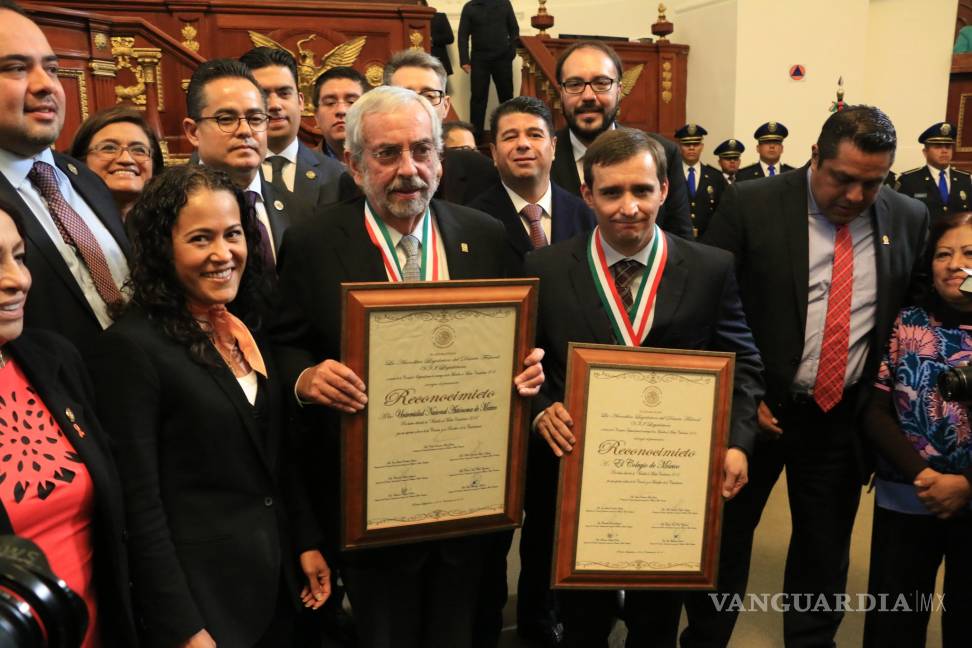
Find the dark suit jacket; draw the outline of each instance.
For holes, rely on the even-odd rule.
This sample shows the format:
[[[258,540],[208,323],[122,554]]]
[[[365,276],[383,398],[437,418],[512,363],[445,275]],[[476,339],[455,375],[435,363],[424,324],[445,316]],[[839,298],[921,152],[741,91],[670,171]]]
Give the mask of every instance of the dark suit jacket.
[[[807,167],[759,181],[732,185],[724,196],[702,242],[734,252],[744,310],[765,366],[766,401],[771,410],[779,411],[787,400],[803,353],[808,303],[809,264],[808,237]],[[875,374],[894,320],[906,297],[913,272],[919,266],[928,232],[929,215],[925,206],[882,185],[871,212],[877,270],[877,299],[875,320],[861,383],[867,386]],[[859,444],[857,448],[862,471],[868,470]]]
[[[436,193],[436,198],[461,205],[467,205],[477,196],[494,184],[499,182],[499,175],[491,159],[477,151],[461,150],[446,150],[442,159],[443,175],[438,189]]]
[[[969,210],[972,199],[972,177],[966,172],[950,166],[949,173],[949,194],[947,203],[943,203],[936,181],[932,177],[926,165],[913,170],[902,173],[897,180],[897,189],[900,193],[922,201],[926,204],[933,219],[942,218],[949,214]]]
[[[264,633],[277,608],[281,574],[296,607],[298,589],[296,550],[312,548],[319,537],[289,463],[292,457],[285,447],[286,417],[283,399],[289,390],[280,379],[267,345],[261,346],[270,378],[260,382],[264,407],[260,416],[246,399],[239,383],[225,364],[204,366],[193,360],[185,346],[174,341],[143,313],[133,308],[102,335],[88,360],[98,395],[100,416],[113,438],[126,501],[135,602],[145,645],[172,648],[204,627],[221,646],[252,646]]]
[[[766,177],[763,171],[761,164],[759,162],[740,168],[737,172],[735,178],[735,182],[739,182]],[[784,163],[779,165],[778,175],[790,171],[796,168]]]
[[[121,483],[112,457],[110,440],[101,427],[95,413],[95,403],[92,385],[78,351],[59,335],[43,330],[25,330],[21,337],[7,343],[5,348],[15,359],[42,401],[72,444],[89,474],[94,486],[94,515],[92,521],[94,548],[94,580],[102,638],[106,647],[126,648],[137,645],[131,602],[127,556],[127,535],[124,529],[124,507],[121,492]],[[7,512],[0,505],[0,535],[13,533]],[[83,438],[77,433],[74,422],[85,433]],[[69,408],[74,416],[73,422],[66,417]]]
[[[332,204],[339,201],[339,181],[345,167],[340,162],[306,146],[303,142],[299,142],[294,188],[292,201],[299,214],[313,214],[318,206]]]
[[[494,185],[469,203],[470,208],[482,211],[501,221],[506,229],[507,239],[521,259],[534,248],[524,226],[522,218],[515,210],[513,203],[504,187],[499,183]],[[560,188],[556,184],[552,184],[551,244],[568,239],[579,233],[591,231],[596,225],[596,219],[592,211],[582,200]]]
[[[335,206],[321,217],[292,228],[287,232],[278,265],[280,304],[272,333],[276,342],[286,384],[292,388],[302,370],[327,358],[340,359],[341,319],[340,283],[345,282],[388,281],[380,255],[364,228],[364,201],[362,197]],[[482,212],[434,199],[431,204],[446,252],[449,275],[453,280],[510,277],[519,265],[500,223]],[[336,543],[339,492],[341,487],[339,461],[339,416],[331,409],[317,406],[302,408],[303,418],[308,427],[302,454],[317,466],[318,487],[314,495],[316,508],[332,543]],[[413,560],[421,551],[478,552],[479,542],[465,538],[447,541],[352,552],[344,558],[348,560],[386,561]],[[464,242],[468,251],[461,250]]]
[[[656,133],[647,133],[662,144],[666,154],[668,169],[669,193],[657,216],[657,223],[661,228],[684,238],[693,239],[693,234],[686,183],[683,171],[681,154],[675,143]],[[579,197],[582,180],[578,174],[574,159],[574,155],[569,134],[569,128],[565,127],[557,131],[556,157],[553,162],[551,173],[551,180],[567,191]]]
[[[32,285],[25,313],[25,327],[54,330],[67,338],[82,351],[102,329],[95,315],[59,252],[45,230],[6,178],[0,174],[0,197],[20,209],[25,214],[24,233],[27,266],[32,276]],[[70,180],[74,189],[80,194],[112,235],[129,261],[131,250],[118,209],[111,194],[102,180],[79,161],[55,152],[54,157],[57,166]]]
[[[447,14],[440,12],[436,12],[432,17],[430,26],[431,48],[431,55],[439,59],[446,71],[447,76],[453,74],[453,70],[447,48],[448,45],[454,42],[455,38]]]
[[[731,256],[705,246],[666,234],[669,245],[668,259],[657,294],[654,322],[643,347],[728,351],[736,353],[730,444],[751,453],[757,432],[756,407],[763,394],[760,359],[743,312],[734,276]],[[588,234],[581,234],[567,241],[532,252],[526,258],[525,275],[540,277],[540,296],[537,325],[539,346],[546,350],[544,361],[546,381],[533,403],[534,416],[554,402],[563,401],[568,342],[616,344],[609,317],[600,300],[587,258]]]
[[[695,197],[689,196],[691,216],[696,237],[701,237],[707,228],[711,219],[728,184],[720,170],[702,163],[700,176],[697,181]]]

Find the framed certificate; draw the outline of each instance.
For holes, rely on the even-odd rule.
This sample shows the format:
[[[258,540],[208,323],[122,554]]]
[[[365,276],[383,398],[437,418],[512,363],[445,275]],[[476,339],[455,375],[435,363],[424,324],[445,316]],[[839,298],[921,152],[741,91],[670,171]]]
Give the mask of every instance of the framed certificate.
[[[731,407],[734,361],[733,353],[686,351],[570,343],[569,347],[565,405],[574,421],[575,447],[561,459],[552,585],[557,588],[630,589],[700,589],[716,587],[722,507],[721,484]]]
[[[369,401],[364,411],[342,417],[342,542],[345,549],[403,543],[512,528],[521,524],[530,403],[517,394],[512,382],[534,342],[538,279],[342,284],[342,359],[365,383]]]

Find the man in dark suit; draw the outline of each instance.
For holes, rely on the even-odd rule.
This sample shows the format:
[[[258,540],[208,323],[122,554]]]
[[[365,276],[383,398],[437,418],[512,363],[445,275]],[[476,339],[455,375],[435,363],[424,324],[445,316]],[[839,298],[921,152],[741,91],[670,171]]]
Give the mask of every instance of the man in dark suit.
[[[304,98],[298,87],[296,62],[288,52],[278,48],[258,47],[248,51],[240,59],[250,70],[266,96],[269,119],[267,131],[267,153],[261,168],[263,177],[269,180],[276,198],[282,201],[295,220],[310,216],[318,205],[330,204],[338,201],[339,179],[344,169],[340,163],[305,145],[298,137],[304,106]]]
[[[554,183],[577,196],[581,196],[582,158],[587,147],[603,132],[617,127],[616,119],[620,109],[622,68],[621,60],[614,50],[600,41],[580,41],[566,48],[558,58],[556,68],[557,80],[561,87],[561,104],[568,127],[558,130],[556,156],[552,169],[552,179]],[[681,172],[681,158],[676,144],[654,132],[651,136],[662,144],[667,158],[669,191],[667,199],[658,216],[658,225],[664,229],[685,238],[692,238],[692,225],[684,176]]]
[[[717,146],[713,152],[717,156],[722,175],[725,180],[727,185],[733,184],[740,166],[740,159],[741,155],[745,150],[745,146],[739,141],[735,139],[730,139],[724,141]]]
[[[500,104],[491,117],[491,153],[501,181],[473,200],[468,206],[488,213],[503,223],[510,244],[521,259],[530,251],[593,229],[595,217],[586,204],[550,181],[550,170],[556,144],[553,121],[549,108],[538,99],[522,96]],[[549,645],[556,645],[561,635],[553,592],[549,589],[551,552],[555,506],[557,462],[545,451],[537,454],[531,445],[525,502],[526,516],[520,543],[521,568],[518,584],[517,606],[518,610],[517,632],[524,637],[537,639]],[[512,538],[512,532],[496,545],[493,565],[488,571],[481,596],[487,600],[484,613],[492,613],[492,625],[479,631],[483,646],[495,645],[501,626],[502,608],[506,600],[506,557]]]
[[[50,151],[65,122],[65,95],[57,74],[58,60],[42,31],[15,5],[6,2],[0,9],[0,59],[6,62],[7,69],[0,77],[0,197],[25,212],[24,233],[27,266],[33,276],[33,288],[25,310],[26,326],[56,330],[82,349],[112,322],[108,306],[121,300],[120,288],[129,275],[128,259],[130,250],[117,207],[103,182],[79,161]]]
[[[549,452],[559,457],[572,451],[575,440],[572,417],[563,405],[569,341],[670,348],[728,351],[736,353],[729,448],[725,460],[721,493],[726,498],[734,497],[746,483],[747,459],[758,431],[755,412],[762,393],[760,358],[743,314],[730,255],[662,232],[654,224],[667,190],[664,150],[657,141],[640,131],[621,129],[601,135],[589,148],[584,160],[584,198],[598,217],[595,231],[532,253],[526,258],[526,275],[540,277],[541,285],[538,319],[538,341],[547,351],[547,380],[534,404],[535,430]],[[616,592],[565,590],[560,593],[565,645],[580,648],[605,648],[615,619]],[[675,645],[682,595],[671,592],[631,591],[626,592],[624,616],[628,629],[628,646],[656,646]],[[618,333],[630,329],[628,311],[650,322],[642,338]],[[656,265],[661,278],[656,291],[638,291]],[[615,293],[622,304],[607,303]],[[593,272],[592,263],[604,268],[602,273]]]
[[[783,141],[788,135],[788,130],[782,123],[772,121],[762,124],[754,133],[754,137],[757,141],[757,152],[760,158],[758,162],[739,169],[734,179],[738,182],[759,178],[774,176],[794,169],[794,167],[780,162],[783,150]]]
[[[495,82],[497,97],[501,103],[513,97],[513,64],[519,32],[516,16],[510,0],[469,0],[462,8],[458,32],[458,49],[461,68],[470,76],[471,97],[470,102],[470,120],[475,127],[477,136],[482,136],[489,94],[490,77]]]
[[[703,241],[734,253],[746,316],[765,365],[766,396],[758,410],[763,435],[750,457],[749,484],[725,509],[718,590],[729,595],[745,593],[754,531],[771,490],[785,465],[793,527],[782,592],[824,599],[827,605],[797,612],[793,599],[783,617],[786,646],[831,646],[842,616],[837,599],[846,587],[850,539],[862,484],[871,470],[855,424],[896,316],[905,299],[913,269],[918,267],[928,229],[928,209],[882,185],[896,153],[896,133],[885,113],[869,106],[849,106],[827,118],[807,166],[777,177],[734,185],[727,191]],[[731,611],[716,612],[711,598],[702,594],[688,598],[689,625],[682,638],[682,646],[726,646],[737,615]]]
[[[432,104],[441,121],[446,121],[451,107],[451,98],[446,92],[447,75],[440,61],[423,51],[406,50],[393,54],[385,65],[384,74],[384,84],[410,89],[426,98]],[[447,150],[442,159],[443,174],[436,197],[465,206],[474,198],[498,181],[498,175],[490,160],[476,151],[460,150]]]
[[[708,133],[703,127],[696,124],[686,124],[675,132],[675,137],[678,141],[683,163],[682,164],[688,192],[694,233],[697,238],[704,233],[726,187],[726,182],[721,172],[713,167],[699,162],[704,148],[703,138]]]
[[[348,111],[347,157],[349,168],[366,197],[336,205],[326,216],[287,230],[280,267],[281,312],[274,328],[289,381],[302,403],[326,406],[305,408],[304,413],[319,420],[313,432],[320,451],[337,443],[339,413],[359,416],[367,401],[365,385],[340,359],[341,332],[341,282],[492,278],[510,276],[518,265],[501,224],[483,213],[431,198],[442,172],[438,154],[442,130],[435,110],[412,91],[387,86],[368,92]],[[343,555],[345,582],[358,623],[359,640],[366,648],[409,648],[430,647],[467,648],[472,645],[474,604],[482,570],[484,535],[351,552]],[[322,498],[338,493],[340,471],[334,454],[314,455]],[[524,362],[531,365],[514,380],[521,396],[533,396],[543,379],[537,351]],[[332,528],[336,525],[337,507],[324,512]],[[388,235],[370,239],[369,227]],[[434,262],[420,264],[423,253]],[[319,500],[319,510],[329,504]]]
[[[926,165],[900,174],[897,183],[897,191],[922,201],[927,205],[933,218],[941,218],[949,214],[968,210],[972,200],[972,178],[969,173],[955,168],[951,163],[954,151],[956,130],[954,125],[948,122],[940,122],[926,129],[917,139],[923,146],[922,151],[926,159]]]

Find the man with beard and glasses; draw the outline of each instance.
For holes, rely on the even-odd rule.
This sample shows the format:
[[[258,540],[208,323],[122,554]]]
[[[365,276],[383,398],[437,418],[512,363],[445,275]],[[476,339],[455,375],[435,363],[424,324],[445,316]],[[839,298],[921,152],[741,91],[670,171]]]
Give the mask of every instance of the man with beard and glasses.
[[[560,89],[562,108],[568,126],[555,133],[558,141],[551,179],[556,184],[581,197],[582,159],[587,148],[597,136],[618,126],[616,119],[620,109],[622,66],[619,56],[612,48],[600,41],[578,41],[563,51],[556,62],[556,74]],[[668,197],[659,210],[658,223],[661,228],[685,238],[693,238],[687,190],[683,173],[681,156],[675,144],[658,134],[649,134],[662,144],[666,156],[669,187]]]
[[[423,97],[407,89],[386,86],[370,91],[355,103],[347,114],[346,157],[350,171],[365,196],[333,206],[324,216],[291,228],[285,236],[280,263],[280,308],[274,330],[286,376],[304,407],[301,412],[313,434],[319,464],[317,497],[333,497],[330,524],[337,524],[340,477],[337,448],[340,415],[362,416],[367,399],[366,385],[341,360],[341,282],[410,281],[512,277],[519,265],[501,224],[487,214],[432,198],[441,178],[441,124],[433,106]],[[469,648],[473,640],[473,614],[483,566],[484,547],[490,536],[470,536],[381,548],[360,549],[343,555],[345,585],[355,614],[360,645],[365,648]],[[535,396],[543,379],[540,350],[535,350],[523,361],[526,368],[513,382],[521,396]]]
[[[113,321],[108,308],[122,298],[120,288],[129,275],[128,259],[130,248],[116,204],[103,182],[80,161],[51,151],[65,120],[65,93],[58,76],[58,60],[41,29],[15,4],[4,0],[0,4],[0,197],[29,216],[24,221],[27,266],[34,279],[25,313],[26,327],[52,329],[82,348]]]
[[[280,199],[292,220],[306,217],[318,206],[338,202],[338,181],[344,169],[340,163],[303,144],[298,137],[305,100],[298,88],[296,61],[287,51],[278,48],[258,47],[247,51],[239,60],[248,67],[266,95],[269,120],[267,130],[268,153],[262,164],[262,176],[270,182],[276,198]]]

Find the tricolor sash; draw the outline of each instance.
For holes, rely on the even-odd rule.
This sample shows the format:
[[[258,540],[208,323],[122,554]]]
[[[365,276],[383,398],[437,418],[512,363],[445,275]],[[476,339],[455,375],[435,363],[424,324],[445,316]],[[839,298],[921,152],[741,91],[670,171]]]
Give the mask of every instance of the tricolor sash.
[[[376,217],[370,205],[366,200],[365,211],[365,226],[369,237],[381,254],[384,266],[391,282],[402,282],[402,270],[388,230],[386,225],[381,219]],[[437,282],[439,275],[436,234],[431,222],[430,210],[426,208],[421,227],[423,232],[420,276],[422,281],[432,280]]]
[[[607,263],[602,241],[598,227],[592,232],[588,248],[588,259],[590,268],[598,294],[608,315],[617,340],[628,346],[640,346],[650,332],[654,318],[656,295],[667,260],[667,245],[665,237],[659,227],[655,225],[645,274],[630,310],[626,310],[616,288],[614,277]]]

